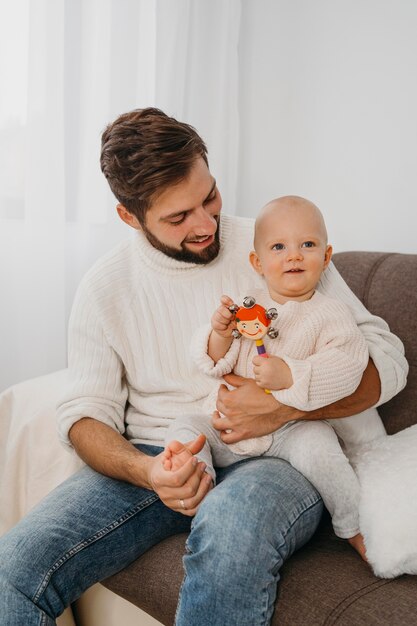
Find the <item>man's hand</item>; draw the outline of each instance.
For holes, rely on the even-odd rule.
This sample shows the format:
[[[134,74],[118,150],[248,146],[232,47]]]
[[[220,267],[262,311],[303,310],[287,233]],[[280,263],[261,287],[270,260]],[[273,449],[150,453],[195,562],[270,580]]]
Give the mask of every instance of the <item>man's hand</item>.
[[[187,516],[194,516],[201,502],[213,486],[211,477],[205,473],[205,463],[199,462],[195,455],[203,448],[205,437],[198,436],[194,441],[184,444],[177,442],[171,442],[169,451],[175,450],[175,455],[189,457],[182,466],[175,470],[169,469],[170,465],[167,461],[167,455],[166,450],[155,457],[149,457],[149,468],[148,472],[149,482],[152,488],[166,506]]]
[[[234,386],[235,390],[229,391],[225,385],[220,386],[216,405],[217,410],[213,415],[213,427],[220,431],[220,437],[226,444],[234,443],[246,439],[272,433],[289,421],[300,416],[301,412],[293,408],[281,404],[274,399],[272,395],[265,393],[256,383],[253,379],[244,378],[230,373],[224,377],[227,383]],[[220,417],[219,413],[225,416]]]
[[[230,392],[225,385],[220,386],[217,402],[218,412],[214,413],[212,422],[214,427],[219,430],[221,439],[226,443],[234,443],[247,438],[270,434],[281,427],[289,421],[302,419],[309,420],[335,419],[357,414],[376,404],[380,396],[380,381],[378,372],[371,358],[359,385],[353,394],[329,405],[309,412],[299,410],[279,403],[270,394],[266,394],[252,379],[248,379],[232,374],[224,376],[225,381],[236,388]],[[220,417],[219,412],[225,417]]]
[[[281,358],[274,356],[263,357],[257,354],[252,360],[255,380],[257,385],[264,389],[276,390],[287,389],[292,386],[293,382],[291,371],[287,364]]]
[[[155,490],[161,500],[166,506],[187,516],[193,516],[201,502],[212,486],[212,480],[205,472],[205,464],[198,461],[194,455],[199,453],[205,442],[205,436],[199,436],[193,441],[184,445],[177,442],[178,446],[182,446],[189,456],[188,461],[176,471],[164,467],[165,451],[154,457],[148,455],[138,450],[118,432],[106,425],[92,418],[87,417],[80,420],[73,425],[69,433],[70,439],[78,455],[95,470],[107,476],[130,483],[137,486]],[[103,454],[103,450],[107,450],[109,454]]]

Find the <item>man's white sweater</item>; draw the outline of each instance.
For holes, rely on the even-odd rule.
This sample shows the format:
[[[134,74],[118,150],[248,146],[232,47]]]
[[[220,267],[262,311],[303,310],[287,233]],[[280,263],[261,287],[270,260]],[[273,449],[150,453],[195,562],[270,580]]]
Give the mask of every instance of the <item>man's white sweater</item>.
[[[166,426],[178,416],[193,416],[202,414],[204,400],[218,383],[199,371],[190,357],[189,346],[193,332],[209,320],[222,294],[228,294],[236,303],[257,288],[262,288],[262,280],[249,266],[248,253],[252,249],[253,220],[223,215],[221,222],[221,250],[217,258],[206,266],[175,261],[152,247],[142,233],[138,232],[96,263],[82,281],[76,296],[69,324],[69,383],[67,391],[58,408],[58,427],[61,440],[69,445],[68,433],[73,423],[84,417],[94,418],[125,434],[132,442],[162,445]],[[370,354],[380,374],[382,391],[379,404],[387,401],[404,387],[408,368],[401,341],[390,333],[386,323],[368,312],[345,284],[331,263],[318,285],[318,291],[348,304],[367,341]]]

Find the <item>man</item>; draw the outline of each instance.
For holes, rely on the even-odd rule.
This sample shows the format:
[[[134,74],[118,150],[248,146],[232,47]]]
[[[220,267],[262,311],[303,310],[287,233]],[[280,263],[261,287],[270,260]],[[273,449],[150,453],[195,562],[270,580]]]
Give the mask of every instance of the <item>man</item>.
[[[55,490],[0,542],[0,596],[3,607],[0,624],[53,624],[56,617],[89,586],[123,568],[145,551],[169,535],[190,530],[190,521],[194,519],[184,563],[186,575],[180,598],[176,622],[178,626],[205,626],[268,623],[273,612],[280,565],[312,536],[323,511],[321,500],[309,483],[289,465],[277,459],[253,459],[218,471],[216,489],[196,456],[204,443],[201,437],[189,443],[190,459],[181,469],[171,472],[164,468],[161,444],[167,425],[179,415],[199,415],[203,401],[215,383],[195,371],[188,355],[188,341],[193,329],[207,321],[222,292],[238,300],[253,288],[257,279],[246,260],[252,245],[253,221],[221,215],[221,197],[208,167],[206,147],[194,129],[153,108],[123,114],[103,132],[101,167],[118,202],[119,217],[138,232],[98,262],[83,279],[76,297],[69,328],[69,385],[58,411],[60,438],[86,462],[86,467]],[[368,342],[372,358],[357,391],[351,397],[308,415],[280,405],[251,381],[229,375],[235,390],[220,389],[217,408],[225,417],[214,416],[213,423],[226,443],[272,432],[290,419],[338,417],[354,414],[391,397],[404,386],[407,368],[401,343],[388,330],[384,322],[366,312],[333,268],[329,267],[320,285],[323,292],[348,302]]]

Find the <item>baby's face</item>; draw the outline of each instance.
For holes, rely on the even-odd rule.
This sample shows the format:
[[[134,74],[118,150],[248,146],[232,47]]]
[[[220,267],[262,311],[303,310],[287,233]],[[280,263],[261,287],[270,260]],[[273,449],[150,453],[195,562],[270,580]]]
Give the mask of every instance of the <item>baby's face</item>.
[[[257,227],[256,240],[256,253],[252,253],[251,261],[257,271],[264,276],[271,296],[275,301],[283,303],[289,300],[307,300],[312,296],[323,271],[330,261],[331,253],[331,247],[327,245],[327,235],[322,217],[314,205],[307,204],[294,207],[278,203],[276,207],[272,204],[270,209],[262,214],[262,218]]]

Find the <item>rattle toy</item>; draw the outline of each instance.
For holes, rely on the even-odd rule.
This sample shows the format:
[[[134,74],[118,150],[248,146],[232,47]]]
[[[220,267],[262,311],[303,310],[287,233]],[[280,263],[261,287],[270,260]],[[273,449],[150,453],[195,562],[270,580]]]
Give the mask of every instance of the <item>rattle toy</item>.
[[[258,354],[263,357],[268,358],[263,341],[263,337],[267,334],[270,338],[276,338],[278,335],[278,330],[270,326],[271,321],[277,318],[278,314],[276,308],[271,308],[267,310],[260,305],[256,304],[255,298],[248,296],[244,298],[242,308],[235,304],[228,307],[233,314],[234,312],[237,328],[232,331],[233,338],[239,338],[243,336],[255,342]],[[270,390],[265,389],[265,393],[270,393]]]

